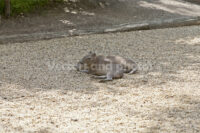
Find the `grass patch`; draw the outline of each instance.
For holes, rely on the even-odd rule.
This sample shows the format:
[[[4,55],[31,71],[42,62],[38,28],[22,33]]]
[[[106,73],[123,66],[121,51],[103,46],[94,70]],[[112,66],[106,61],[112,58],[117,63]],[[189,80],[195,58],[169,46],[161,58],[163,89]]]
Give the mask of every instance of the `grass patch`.
[[[21,13],[28,13],[35,10],[40,8],[43,7],[47,6],[48,4],[52,3],[52,0],[11,0],[11,10],[12,14],[10,15],[17,15]],[[4,12],[4,0],[0,0],[0,14],[3,14]],[[64,0],[54,0],[54,2],[61,2]]]

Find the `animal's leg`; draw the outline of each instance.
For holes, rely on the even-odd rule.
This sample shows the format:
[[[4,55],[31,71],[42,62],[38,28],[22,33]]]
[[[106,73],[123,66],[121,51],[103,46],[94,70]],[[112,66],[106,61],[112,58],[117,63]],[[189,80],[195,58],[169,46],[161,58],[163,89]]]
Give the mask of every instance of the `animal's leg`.
[[[93,78],[98,79],[106,79],[108,77],[105,75],[101,75],[103,76],[93,76]]]
[[[131,74],[135,74],[137,71],[138,69],[136,68],[138,67],[134,68],[128,73]]]
[[[80,72],[89,73],[89,70],[79,70]]]
[[[114,79],[109,79],[108,78],[98,81],[101,83],[109,81],[112,81]]]
[[[101,82],[105,82],[114,80],[113,79],[113,77],[111,73],[108,73],[106,76],[106,78],[102,80],[99,81]]]
[[[123,70],[124,73],[127,73],[127,69],[125,67]]]

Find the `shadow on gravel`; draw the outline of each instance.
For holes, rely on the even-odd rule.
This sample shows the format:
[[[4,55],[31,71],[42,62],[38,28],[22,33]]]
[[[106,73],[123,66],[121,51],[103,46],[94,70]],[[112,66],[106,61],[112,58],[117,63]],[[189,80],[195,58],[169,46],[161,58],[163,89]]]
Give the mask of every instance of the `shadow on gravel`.
[[[199,96],[187,95],[174,95],[169,97],[164,97],[166,98],[170,100],[170,99],[174,99],[174,103],[178,103],[177,104],[173,106],[159,107],[154,107],[158,109],[154,112],[154,113],[150,115],[150,117],[156,124],[153,125],[155,126],[149,127],[144,131],[148,133],[157,132],[173,131],[180,132],[195,132],[193,133],[199,132],[200,116],[200,103]]]

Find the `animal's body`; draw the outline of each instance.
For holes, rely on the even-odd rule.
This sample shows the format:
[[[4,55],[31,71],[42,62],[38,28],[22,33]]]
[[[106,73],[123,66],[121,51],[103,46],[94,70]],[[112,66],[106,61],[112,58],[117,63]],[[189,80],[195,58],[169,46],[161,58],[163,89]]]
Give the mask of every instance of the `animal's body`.
[[[98,55],[98,56],[94,53],[90,52],[90,53],[82,58],[78,63],[76,67],[78,71],[80,71],[95,75],[97,75],[96,78],[98,78],[105,79],[101,81],[107,81],[118,78],[122,78],[123,77],[123,73],[134,73],[137,71],[137,67],[136,63],[129,59],[124,58],[119,56],[108,56]]]
[[[130,59],[119,56],[106,56],[106,59],[108,59],[112,62],[119,64],[121,64],[123,68],[124,72],[124,73],[128,73],[132,74],[136,72],[138,68],[137,69],[137,64],[135,62]]]

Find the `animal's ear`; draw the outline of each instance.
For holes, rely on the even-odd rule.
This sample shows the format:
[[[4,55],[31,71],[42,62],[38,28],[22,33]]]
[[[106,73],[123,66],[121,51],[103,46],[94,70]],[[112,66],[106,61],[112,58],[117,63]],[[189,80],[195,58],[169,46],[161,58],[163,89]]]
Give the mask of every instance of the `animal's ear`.
[[[95,55],[97,54],[91,51],[88,53],[93,57],[97,56]]]
[[[95,57],[96,55],[96,53],[92,53],[92,56]]]

